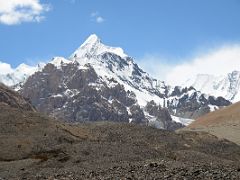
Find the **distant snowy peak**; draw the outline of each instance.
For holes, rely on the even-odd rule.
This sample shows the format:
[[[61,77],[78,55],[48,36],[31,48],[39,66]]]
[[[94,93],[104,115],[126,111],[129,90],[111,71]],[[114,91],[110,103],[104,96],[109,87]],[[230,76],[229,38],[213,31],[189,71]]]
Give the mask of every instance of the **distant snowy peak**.
[[[23,63],[14,69],[12,67],[11,71],[3,73],[0,72],[0,82],[10,87],[12,87],[16,90],[19,90],[20,86],[26,81],[28,77],[32,75],[36,72],[40,71],[44,68],[47,63],[42,63],[42,62],[35,66],[33,66],[27,65]],[[62,57],[54,57],[49,63],[54,65],[55,67],[60,68],[64,64],[68,64],[73,61],[71,61],[66,59]]]
[[[27,74],[32,74],[36,71],[38,70],[38,66],[30,66],[23,63],[21,64],[15,69],[15,73],[19,73],[29,75]]]
[[[231,101],[231,102],[235,102],[240,101],[240,71],[233,71],[233,72],[226,74],[228,75],[217,76],[205,74],[199,74],[192,78],[187,80],[183,85],[184,86],[192,86],[198,90],[204,93],[211,95],[217,96],[221,96]]]
[[[78,58],[82,58],[88,56],[95,56],[100,55],[107,52],[115,54],[123,58],[127,57],[127,56],[124,52],[122,48],[118,47],[112,47],[104,45],[101,41],[99,37],[95,34],[91,35],[90,35],[88,39],[70,56],[70,59]]]
[[[24,64],[20,64],[17,68],[13,69],[9,72],[7,73],[2,73],[2,75],[0,71],[0,82],[8,86],[16,86],[17,84],[25,82],[26,79],[31,75],[35,73],[35,72],[40,70],[44,65],[45,64],[40,64],[36,66],[31,66]],[[17,87],[16,89],[18,89]]]

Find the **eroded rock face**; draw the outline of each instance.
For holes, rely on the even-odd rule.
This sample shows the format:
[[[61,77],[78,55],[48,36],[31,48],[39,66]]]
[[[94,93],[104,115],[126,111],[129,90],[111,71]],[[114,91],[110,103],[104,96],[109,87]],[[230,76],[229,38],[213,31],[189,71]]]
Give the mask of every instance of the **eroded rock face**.
[[[29,97],[38,110],[52,116],[72,122],[97,121],[106,121],[129,122],[130,115],[134,122],[139,123],[146,123],[145,117],[143,112],[138,105],[136,105],[135,93],[129,91],[125,91],[124,87],[116,82],[115,83],[113,78],[114,86],[109,86],[104,82],[98,76],[92,66],[88,64],[82,69],[77,68],[78,66],[77,62],[74,64],[67,64],[59,69],[51,64],[48,64],[42,71],[37,73],[30,77],[24,85],[24,87],[21,92],[25,97]],[[127,108],[131,109],[131,116],[128,112]]]
[[[168,99],[166,101],[166,106],[169,110],[171,114],[181,117],[194,119],[199,117],[212,111],[210,107],[218,109],[219,108],[227,106],[231,104],[231,102],[221,97],[217,97],[217,98],[203,94],[199,91],[196,91],[193,87],[187,88],[185,88],[175,87],[171,94],[171,97],[175,97],[176,98]]]
[[[219,107],[227,105],[231,103],[223,98],[208,97],[191,87],[187,88],[176,87],[170,88],[162,84],[161,89],[158,87],[154,88],[152,79],[146,75],[142,75],[143,71],[135,64],[129,79],[125,75],[127,67],[131,66],[132,62],[128,62],[118,56],[108,53],[101,55],[96,61],[101,64],[95,67],[93,62],[82,65],[79,60],[68,63],[61,63],[58,65],[50,63],[45,66],[42,70],[29,77],[21,90],[21,94],[25,97],[29,98],[34,106],[41,112],[43,112],[51,116],[71,122],[100,121],[130,122],[140,124],[146,124],[155,118],[156,122],[160,124],[157,127],[174,130],[182,126],[172,120],[171,115],[187,118],[196,118],[211,111],[209,105]],[[153,101],[145,107],[140,105],[136,93],[143,93],[139,96],[145,97],[145,92],[157,97],[159,102],[163,99],[163,104],[156,105],[157,103]],[[115,69],[116,73],[108,77],[107,75],[103,76],[99,68],[103,68],[103,74],[106,73],[105,65],[109,69]],[[135,91],[126,90],[127,86]],[[146,113],[149,113],[150,117],[146,117]],[[153,105],[152,109],[148,108]],[[109,59],[101,59],[104,57]],[[95,71],[98,68],[98,73]]]
[[[40,71],[29,77],[20,93],[29,98],[39,111],[60,119],[70,122],[103,121],[128,122],[147,125],[153,118],[159,125],[156,127],[170,130],[174,130],[184,126],[173,121],[167,107],[162,107],[153,101],[147,104],[146,108],[139,106],[136,94],[132,91],[128,90],[113,77],[109,79],[105,79],[97,73],[91,64],[87,64],[82,67],[76,60],[71,63],[63,63],[59,66],[55,66],[52,64],[48,64]],[[123,68],[125,62],[119,58],[118,60],[120,64],[118,68]],[[141,71],[135,68],[135,74],[141,73]],[[134,81],[135,82],[140,76],[136,75]],[[183,91],[177,90],[180,92],[174,95],[180,95]],[[127,81],[128,85],[131,85],[129,81]],[[151,116],[146,117],[146,113]],[[168,95],[161,94],[163,97]],[[111,59],[114,57],[109,55]],[[159,91],[155,90],[156,92],[161,93]]]
[[[159,105],[157,105],[154,101],[150,101],[149,104],[148,102],[145,108],[145,111],[149,113],[149,115],[156,117],[156,122],[157,120],[164,130],[165,129],[174,130],[185,126],[181,125],[183,124],[178,123],[173,121],[170,114],[169,113],[168,109],[164,108],[163,108]]]
[[[132,121],[131,121],[132,123],[143,124],[147,124],[147,120],[145,118],[145,116],[143,111],[140,107],[139,105],[134,105],[130,107],[131,117]],[[144,119],[145,119],[145,121],[143,121]]]
[[[35,111],[34,107],[25,99],[17,93],[9,88],[2,84],[0,84],[0,104],[1,104],[15,108],[17,108],[22,110],[31,111]]]

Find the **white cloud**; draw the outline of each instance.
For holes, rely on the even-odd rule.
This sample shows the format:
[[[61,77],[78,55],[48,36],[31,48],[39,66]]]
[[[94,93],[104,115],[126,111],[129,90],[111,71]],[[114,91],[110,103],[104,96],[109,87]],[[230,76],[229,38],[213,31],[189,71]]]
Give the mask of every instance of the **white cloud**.
[[[221,75],[225,75],[235,70],[239,70],[240,72],[240,45],[233,45],[229,46],[225,46],[218,49],[216,49],[206,54],[203,54],[196,57],[179,65],[177,65],[170,70],[166,77],[166,81],[167,81],[172,84],[177,84],[181,85],[182,83],[186,82],[186,80],[193,76],[197,74],[204,74]]]
[[[101,23],[105,21],[105,19],[103,17],[99,16],[96,18],[96,22],[99,23]]]
[[[95,11],[97,12],[93,12],[90,14],[92,21],[95,21],[97,23],[103,23],[105,20],[105,18],[101,17],[103,16],[100,16],[99,12]]]
[[[165,63],[165,58],[163,58],[157,55],[153,55],[147,54],[142,58],[138,60],[138,63],[141,68],[148,73],[154,77],[158,78],[160,80],[165,80],[168,72],[170,71],[171,67],[171,65],[166,62]]]
[[[0,0],[0,23],[8,25],[13,25],[20,24],[24,22],[39,22],[43,20],[44,18],[43,14],[44,12],[49,11],[50,7],[49,5],[40,3],[40,1],[38,0]]]
[[[175,62],[182,62],[178,64],[169,64],[166,59],[160,58],[157,56],[146,56],[141,60],[139,62],[142,67],[148,72],[158,79],[163,80],[173,85],[182,85],[188,79],[193,76],[197,74],[225,75],[235,70],[240,70],[240,45],[226,45],[219,48],[206,52],[201,52],[201,54],[196,55],[192,58],[188,59],[179,59]]]
[[[5,74],[13,72],[13,70],[10,64],[4,63],[0,61],[0,74]]]
[[[93,16],[93,18],[98,16],[99,14],[100,13],[96,11],[94,13],[93,11],[90,15],[92,18]]]

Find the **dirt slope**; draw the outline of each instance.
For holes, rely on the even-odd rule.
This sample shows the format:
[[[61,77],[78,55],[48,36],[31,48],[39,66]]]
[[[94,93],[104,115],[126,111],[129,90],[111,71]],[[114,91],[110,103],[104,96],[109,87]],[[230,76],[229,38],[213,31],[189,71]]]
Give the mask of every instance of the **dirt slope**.
[[[234,142],[240,145],[240,102],[239,102],[225,108],[218,110],[201,117],[188,126],[185,130],[201,131],[205,131],[217,136],[221,138],[224,138]]]

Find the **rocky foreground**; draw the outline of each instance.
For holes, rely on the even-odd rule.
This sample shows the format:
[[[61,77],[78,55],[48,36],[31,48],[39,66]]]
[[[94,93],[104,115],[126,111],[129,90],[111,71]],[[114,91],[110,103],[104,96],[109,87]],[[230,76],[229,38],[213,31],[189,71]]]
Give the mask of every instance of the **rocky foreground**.
[[[59,122],[50,119],[32,111],[24,111],[20,109],[10,107],[5,105],[0,106],[0,179],[117,179],[210,179],[240,179],[240,146],[225,140],[220,140],[213,136],[206,133],[186,132],[176,133],[139,125],[111,123],[101,122],[102,123],[72,125]]]

